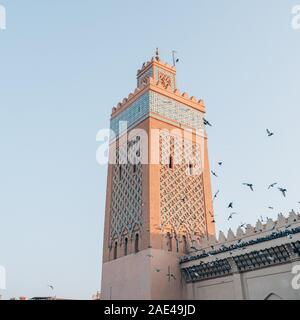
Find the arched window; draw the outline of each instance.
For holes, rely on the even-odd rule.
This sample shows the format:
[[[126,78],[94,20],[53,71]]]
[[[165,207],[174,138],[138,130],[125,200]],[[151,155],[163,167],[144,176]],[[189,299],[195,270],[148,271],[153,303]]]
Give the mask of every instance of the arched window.
[[[136,234],[135,239],[135,253],[138,253],[139,251],[139,234]]]
[[[171,253],[172,249],[172,240],[171,235],[168,231],[167,236],[167,243],[168,251],[170,251]]]
[[[114,249],[114,258],[116,261],[117,257],[117,248],[118,244],[119,243],[115,242]]]
[[[124,255],[127,256],[128,254],[128,238],[125,238],[124,243]]]

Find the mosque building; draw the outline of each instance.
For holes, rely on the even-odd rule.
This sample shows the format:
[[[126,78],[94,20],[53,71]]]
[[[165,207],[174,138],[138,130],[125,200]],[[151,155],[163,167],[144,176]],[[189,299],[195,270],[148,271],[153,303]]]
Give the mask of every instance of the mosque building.
[[[204,101],[180,92],[176,83],[176,67],[165,63],[161,60],[157,51],[155,56],[137,72],[137,86],[134,92],[113,108],[111,118],[110,158],[108,170],[103,252],[101,300],[215,300],[219,299],[236,300],[300,299],[300,215],[292,211],[287,218],[280,214],[277,221],[258,222],[255,226],[248,225],[234,232],[230,230],[226,236],[221,232],[216,238],[208,153],[208,140],[205,128],[205,115],[206,109]]]

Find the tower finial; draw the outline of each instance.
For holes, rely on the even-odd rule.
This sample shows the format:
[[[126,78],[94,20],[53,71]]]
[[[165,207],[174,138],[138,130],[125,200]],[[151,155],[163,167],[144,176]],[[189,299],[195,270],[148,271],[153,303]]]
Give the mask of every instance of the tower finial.
[[[158,62],[160,60],[159,53],[159,49],[157,46],[155,54],[156,55],[155,58]]]

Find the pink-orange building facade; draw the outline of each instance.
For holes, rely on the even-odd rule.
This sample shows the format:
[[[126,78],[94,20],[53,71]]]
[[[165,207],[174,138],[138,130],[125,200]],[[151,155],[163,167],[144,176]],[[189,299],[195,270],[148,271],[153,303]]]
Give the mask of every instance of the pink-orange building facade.
[[[115,134],[110,139],[110,161],[108,173],[104,241],[102,287],[101,294],[103,299],[182,299],[180,284],[181,275],[178,258],[187,252],[187,247],[192,238],[208,238],[214,234],[212,198],[207,146],[207,138],[203,122],[205,111],[204,102],[179,91],[176,85],[176,68],[160,61],[158,54],[145,64],[137,74],[137,89],[113,109],[111,119],[111,128]]]

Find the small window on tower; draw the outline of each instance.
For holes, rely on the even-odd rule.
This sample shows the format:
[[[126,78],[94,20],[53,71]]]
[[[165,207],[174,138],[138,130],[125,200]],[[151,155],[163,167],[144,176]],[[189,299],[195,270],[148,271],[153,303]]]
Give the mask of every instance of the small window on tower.
[[[138,253],[139,251],[139,234],[136,234],[135,239],[135,253]]]
[[[133,166],[133,173],[136,174],[137,170],[137,165],[135,163]]]
[[[189,166],[189,175],[193,175],[193,164],[190,163]]]
[[[121,182],[122,178],[122,167],[123,166],[119,165],[119,179]]]
[[[174,163],[173,158],[174,157],[170,156],[169,161],[169,168],[172,169],[174,168]]]
[[[117,248],[118,244],[119,243],[115,242],[114,251],[114,260],[118,259],[117,258]]]
[[[124,245],[124,255],[127,256],[128,252],[128,238],[125,238]]]
[[[167,243],[168,251],[170,251],[171,253],[172,249],[172,238],[170,233],[168,231],[167,236]]]

